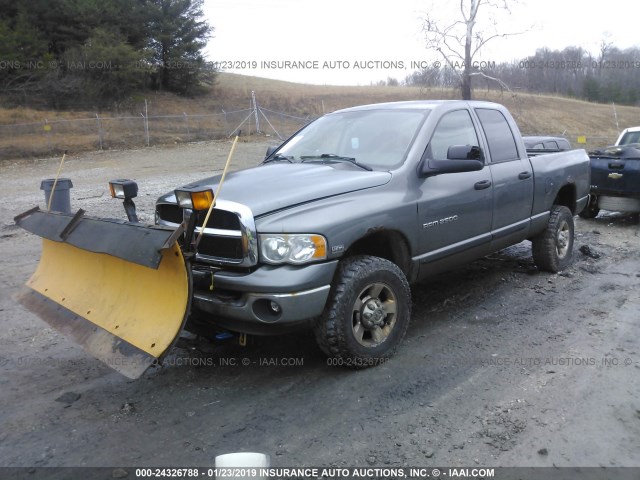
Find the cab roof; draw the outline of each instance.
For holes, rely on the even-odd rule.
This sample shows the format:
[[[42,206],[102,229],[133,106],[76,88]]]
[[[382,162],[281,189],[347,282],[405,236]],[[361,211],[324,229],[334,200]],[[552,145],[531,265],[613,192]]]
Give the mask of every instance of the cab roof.
[[[401,109],[432,110],[438,107],[480,107],[505,108],[501,105],[493,102],[481,101],[447,100],[414,100],[410,101],[405,101],[381,103],[372,104],[357,106],[339,110],[333,113],[367,110],[386,110]]]

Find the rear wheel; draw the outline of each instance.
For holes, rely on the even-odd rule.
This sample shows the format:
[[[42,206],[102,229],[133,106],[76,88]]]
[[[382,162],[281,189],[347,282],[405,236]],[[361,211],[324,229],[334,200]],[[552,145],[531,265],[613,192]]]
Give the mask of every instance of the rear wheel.
[[[557,205],[552,207],[547,227],[542,233],[532,239],[532,253],[535,264],[541,269],[556,273],[562,270],[568,266],[572,260],[574,239],[574,220],[572,212],[566,207]]]
[[[346,259],[340,264],[328,303],[322,316],[317,322],[314,329],[318,345],[328,356],[337,360],[335,365],[342,365],[354,368],[362,368],[382,363],[393,354],[406,333],[409,324],[411,304],[410,289],[405,276],[398,266],[385,259],[369,256],[357,256]]]

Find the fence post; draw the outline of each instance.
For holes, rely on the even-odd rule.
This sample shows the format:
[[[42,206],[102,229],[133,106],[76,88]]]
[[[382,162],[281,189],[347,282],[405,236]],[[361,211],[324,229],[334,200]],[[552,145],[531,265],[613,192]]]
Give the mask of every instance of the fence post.
[[[190,131],[189,127],[188,116],[184,111],[183,114],[186,126],[187,136],[189,140],[193,140],[191,138]]]
[[[225,135],[229,130],[229,128],[227,116],[227,112],[222,108],[221,109],[224,115],[224,125],[225,125],[224,129]]]
[[[148,120],[148,103],[146,97],[145,100],[145,112],[143,115],[141,112],[141,116],[143,116],[145,133],[146,141],[146,146],[149,147],[150,145],[149,127]]]
[[[47,140],[47,145],[50,155],[52,152],[52,147],[51,136],[52,126],[49,124],[47,119],[45,117],[43,129],[45,133]]]
[[[259,121],[258,109],[257,102],[255,94],[255,90],[251,92],[252,98],[252,107],[254,111],[256,127],[256,133],[259,134],[261,133]]]
[[[97,124],[98,128],[98,134],[100,150],[103,150],[103,132],[100,118],[98,113],[96,113]]]

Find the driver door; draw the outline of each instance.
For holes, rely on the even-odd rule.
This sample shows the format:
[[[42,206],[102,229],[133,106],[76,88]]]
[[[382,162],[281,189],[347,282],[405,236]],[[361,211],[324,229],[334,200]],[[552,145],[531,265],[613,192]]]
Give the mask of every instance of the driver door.
[[[418,201],[419,243],[422,263],[433,261],[464,250],[488,244],[491,238],[493,188],[490,170],[486,165],[482,170],[434,175],[423,179],[420,185],[421,194]],[[424,154],[425,159],[456,161],[447,159],[448,148],[455,145],[470,145],[480,147],[476,128],[468,110],[462,109],[446,113],[439,122]]]

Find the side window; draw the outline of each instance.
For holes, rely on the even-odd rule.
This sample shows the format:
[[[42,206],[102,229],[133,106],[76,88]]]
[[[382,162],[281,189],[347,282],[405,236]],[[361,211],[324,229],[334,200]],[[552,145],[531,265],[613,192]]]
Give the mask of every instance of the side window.
[[[544,143],[544,147],[548,149],[558,150],[559,149],[557,143],[554,141],[549,141]]]
[[[559,148],[563,150],[571,150],[572,148],[570,144],[567,140],[559,140]]]
[[[512,132],[505,117],[500,111],[491,109],[475,109],[479,118],[487,140],[492,162],[501,162],[519,159],[516,143]]]
[[[438,124],[432,137],[427,150],[428,157],[437,160],[446,160],[448,148],[454,145],[464,145],[479,146],[478,138],[468,110],[457,110],[444,115]]]

